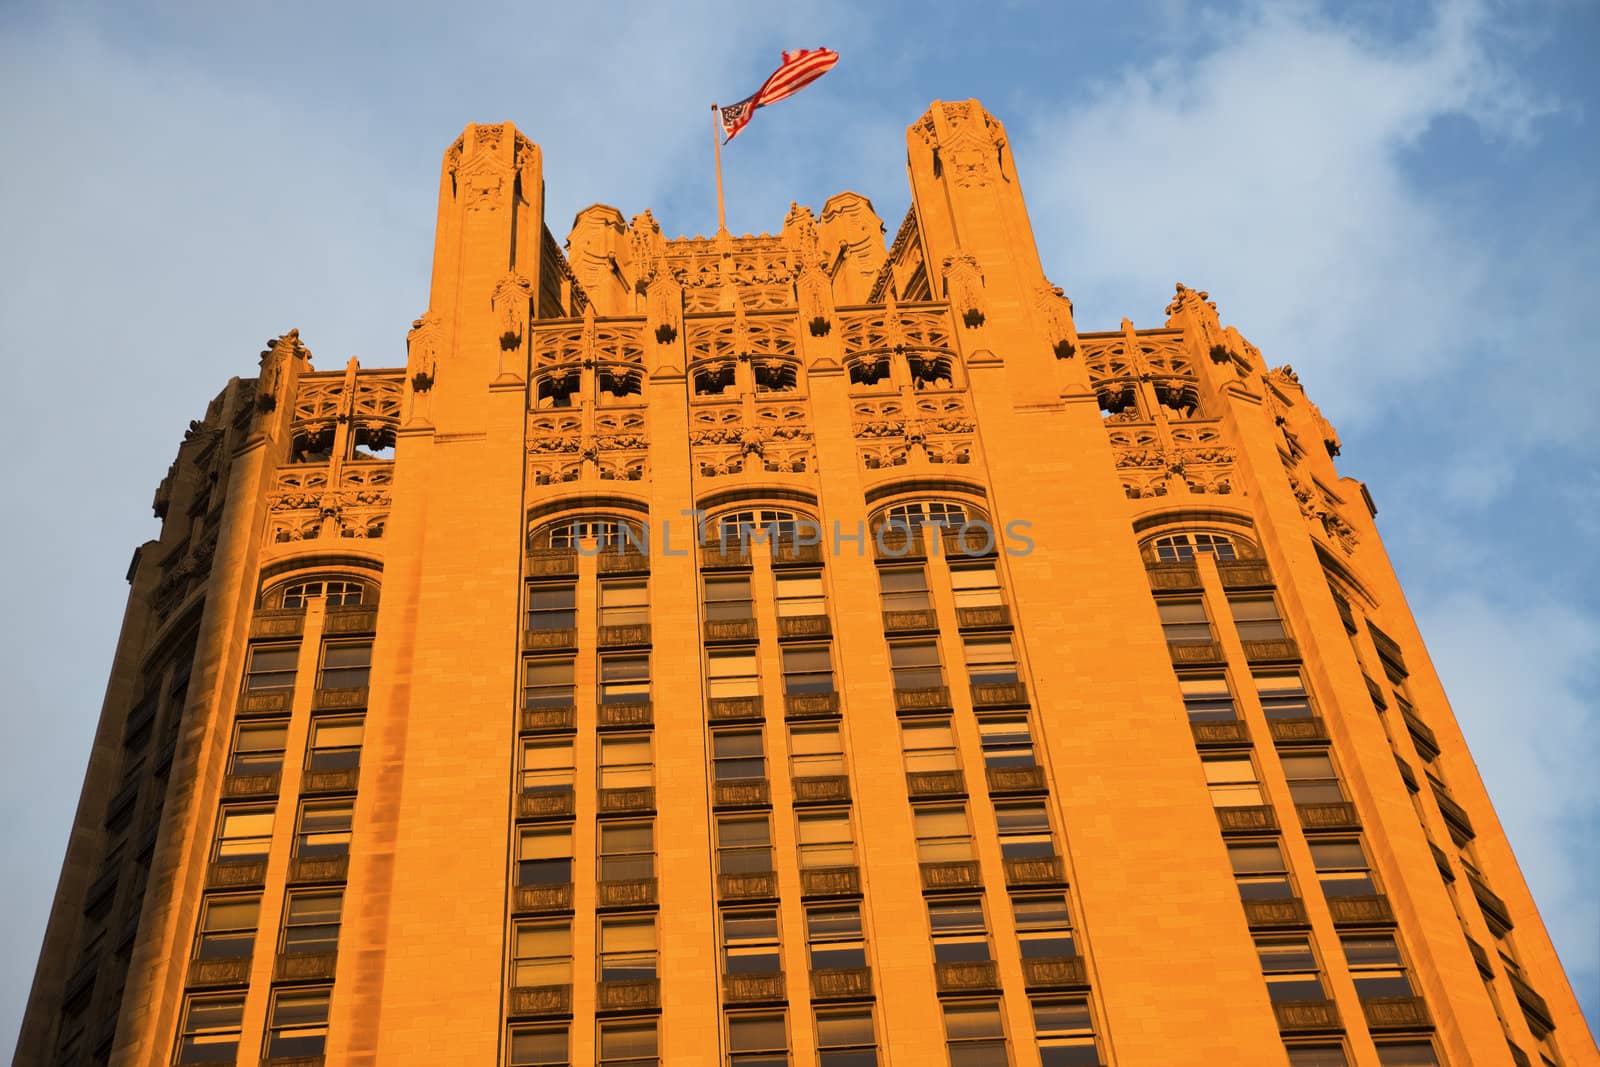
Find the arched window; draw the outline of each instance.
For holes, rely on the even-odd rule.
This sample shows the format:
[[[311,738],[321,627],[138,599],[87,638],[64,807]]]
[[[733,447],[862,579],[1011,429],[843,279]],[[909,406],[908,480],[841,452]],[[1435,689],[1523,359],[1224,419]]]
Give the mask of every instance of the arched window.
[[[324,429],[305,429],[294,433],[291,441],[289,463],[300,464],[326,463],[331,460],[334,447],[335,432],[332,426]]]
[[[1238,558],[1238,551],[1234,539],[1228,534],[1199,531],[1193,531],[1166,535],[1156,538],[1153,543],[1157,560],[1161,562],[1189,562],[1194,560],[1196,553],[1209,553],[1219,560],[1233,560]]]
[[[262,598],[263,607],[271,609],[303,610],[309,601],[320,598],[327,608],[358,606],[376,604],[378,597],[378,588],[374,583],[343,575],[301,575],[269,588]]]
[[[532,539],[534,548],[574,549],[591,540],[601,549],[618,549],[644,544],[644,535],[638,522],[610,516],[588,516],[558,520],[540,528]]]
[[[962,503],[954,501],[930,500],[919,500],[892,505],[886,512],[888,522],[913,529],[928,526],[959,527],[971,521],[981,521],[984,516]]]
[[[744,508],[719,514],[706,525],[707,541],[719,541],[724,544],[738,544],[760,539],[776,540],[796,540],[801,529],[815,531],[815,520],[787,509],[773,508]]]

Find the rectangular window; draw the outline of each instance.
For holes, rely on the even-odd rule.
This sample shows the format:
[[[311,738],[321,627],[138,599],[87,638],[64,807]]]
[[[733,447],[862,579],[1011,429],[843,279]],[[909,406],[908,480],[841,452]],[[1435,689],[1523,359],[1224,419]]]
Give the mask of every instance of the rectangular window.
[[[296,645],[255,645],[250,648],[245,674],[245,690],[255,692],[288,690],[294,687],[298,650]]]
[[[963,642],[966,662],[971,685],[1016,685],[1019,680],[1018,669],[1011,640],[1007,637],[967,637]]]
[[[266,1058],[309,1058],[323,1056],[326,1041],[331,991],[327,989],[287,989],[274,991],[267,1022]]]
[[[965,862],[973,859],[972,840],[964,808],[957,806],[951,807],[940,806],[936,807],[918,807],[914,809],[914,822],[917,838],[919,862]]]
[[[842,776],[845,772],[839,726],[837,725],[790,726],[791,775],[798,778],[809,777]]]
[[[1086,998],[1039,997],[1031,1002],[1035,1030],[1039,1046],[1043,1067],[1098,1067],[1101,1061],[1096,1044],[1091,1012]]]
[[[759,694],[756,657],[753,652],[739,651],[735,652],[714,652],[708,654],[708,695],[714,699],[752,697]]]
[[[523,740],[521,748],[521,792],[526,795],[567,791],[573,787],[575,775],[573,744],[571,738],[555,739]]]
[[[944,1001],[942,1005],[950,1067],[1002,1067],[1009,1062],[999,1001]]]
[[[368,642],[329,642],[324,645],[318,686],[325,689],[354,689],[366,687],[369,682],[372,644]]]
[[[260,902],[259,894],[246,897],[207,898],[203,903],[194,953],[194,959],[237,959],[251,957],[256,934]]]
[[[234,775],[269,775],[277,773],[281,768],[285,751],[287,734],[287,722],[282,720],[240,724],[236,730],[228,773]]]
[[[1046,806],[1037,802],[1019,803],[997,804],[995,808],[1002,854],[1007,859],[1028,859],[1047,858],[1056,856]]]
[[[533,987],[571,984],[572,978],[572,933],[570,921],[518,923],[513,930],[511,972],[512,985],[518,987]]]
[[[214,859],[218,861],[249,861],[266,859],[270,846],[274,817],[272,809],[224,808],[220,814]]]
[[[364,734],[364,719],[360,716],[319,716],[311,720],[306,770],[327,771],[352,769],[359,766]]]
[[[935,899],[928,902],[929,917],[936,962],[984,962],[991,959],[986,926],[980,899],[947,900]]]
[[[1213,639],[1203,600],[1198,597],[1163,597],[1156,601],[1166,641],[1170,644],[1181,644],[1186,645],[1210,643]]]
[[[553,829],[525,829],[520,832],[518,856],[518,886],[570,884],[572,880],[572,851],[571,828],[564,827]]]
[[[819,1067],[875,1067],[878,1063],[871,1007],[865,1005],[839,1008],[817,1008],[816,1019]]]
[[[770,872],[773,868],[770,829],[766,815],[748,816],[721,816],[716,819],[719,874],[749,874]]]
[[[659,1062],[657,1024],[654,1019],[619,1019],[600,1021],[598,1030],[599,1067],[655,1067]]]
[[[859,906],[854,904],[843,905],[813,906],[806,909],[806,921],[810,966],[812,970],[837,970],[862,968],[866,966],[865,942]]]
[[[1027,714],[981,716],[978,721],[981,742],[986,767],[999,769],[1030,768],[1038,766]]]
[[[576,629],[576,586],[571,583],[539,583],[529,585],[527,627],[534,631],[554,631]]]
[[[1023,959],[1075,958],[1078,954],[1071,924],[1067,901],[1063,893],[1012,897],[1012,907]]]
[[[880,568],[878,573],[882,595],[882,604],[884,612],[923,612],[933,610],[925,572],[921,567],[909,568]]]
[[[1226,846],[1242,898],[1246,900],[1288,899],[1296,897],[1281,851],[1275,842],[1232,844]]]
[[[806,869],[853,866],[855,862],[852,829],[847,811],[806,812],[798,817],[798,845],[800,866]]]
[[[1411,1038],[1397,1041],[1377,1042],[1378,1061],[1381,1067],[1439,1067],[1439,1060],[1432,1041],[1426,1038]]]
[[[293,855],[300,858],[328,858],[344,856],[348,854],[352,834],[353,802],[347,800],[306,804],[302,806],[297,830]]]
[[[290,892],[286,903],[281,951],[285,954],[322,954],[336,951],[340,929],[343,892],[336,891]]]
[[[1257,937],[1256,943],[1260,964],[1268,986],[1269,996],[1274,1003],[1326,1000],[1326,992],[1309,939],[1303,935],[1286,937]]]
[[[1299,670],[1253,671],[1253,678],[1264,713],[1268,719],[1310,718],[1315,714]]]
[[[1251,759],[1247,756],[1204,758],[1202,764],[1213,806],[1217,808],[1259,806],[1265,803]]]
[[[936,644],[931,641],[894,643],[890,647],[891,663],[895,687],[901,689],[917,689],[936,688],[943,685],[943,676]]]
[[[782,971],[776,909],[725,911],[722,916],[723,938],[723,969],[726,974],[770,974]]]
[[[1178,678],[1186,711],[1191,722],[1233,722],[1238,720],[1235,706],[1224,672],[1219,672],[1181,673]]]
[[[629,704],[646,702],[650,699],[649,656],[628,655],[624,656],[602,656],[600,662],[600,700],[602,704]]]
[[[1364,933],[1342,936],[1341,941],[1347,964],[1360,998],[1410,997],[1415,995],[1395,939],[1391,934]]]
[[[1298,755],[1285,755],[1280,758],[1284,772],[1289,781],[1289,788],[1296,804],[1327,804],[1343,802],[1346,798],[1338,781],[1337,773],[1328,755],[1321,753]]]
[[[782,662],[785,693],[792,695],[830,693],[835,689],[831,658],[831,651],[828,645],[821,646],[787,647],[782,648]]]
[[[991,560],[968,563],[952,563],[950,568],[955,604],[958,609],[1000,607],[1003,603],[1001,588],[995,565]]]
[[[530,708],[553,707],[568,707],[575,704],[574,663],[573,658],[553,659],[540,658],[524,660],[524,706]]]
[[[904,721],[901,726],[902,740],[908,773],[955,771],[960,769],[954,732],[949,720]]]
[[[231,996],[192,996],[185,1002],[177,1049],[176,1063],[180,1065],[232,1063],[237,1061],[245,998],[241,994]]]
[[[599,926],[599,981],[629,981],[654,979],[657,975],[657,946],[654,916],[602,916]]]
[[[825,616],[826,610],[822,581],[820,573],[791,573],[776,574],[776,605],[778,618],[795,618]]]
[[[704,580],[705,616],[708,621],[746,621],[754,618],[751,579],[747,576],[707,576]]]
[[[1317,1043],[1312,1044],[1288,1046],[1289,1067],[1350,1067],[1343,1043]]]
[[[602,823],[598,829],[599,847],[599,879],[608,882],[648,880],[655,876],[653,824],[649,821],[619,823]]]
[[[598,787],[602,789],[646,788],[652,785],[652,742],[649,734],[600,737],[599,745]]]
[[[785,1067],[789,1062],[785,1018],[782,1012],[728,1014],[729,1067]]]
[[[1271,594],[1231,595],[1228,600],[1240,641],[1281,641],[1287,638],[1287,632],[1282,622],[1275,599]]]
[[[614,581],[602,581],[600,585],[598,624],[603,627],[612,626],[642,626],[649,622],[647,583],[639,580],[618,580]]]
[[[712,736],[713,772],[715,781],[729,781],[745,779],[763,779],[767,776],[762,734],[759,729],[715,731]]]
[[[1314,840],[1308,841],[1319,880],[1326,898],[1335,898],[1376,895],[1378,891],[1359,839],[1328,841]]]
[[[544,1027],[512,1030],[509,1041],[509,1067],[570,1067],[569,1033],[566,1025],[557,1027]]]

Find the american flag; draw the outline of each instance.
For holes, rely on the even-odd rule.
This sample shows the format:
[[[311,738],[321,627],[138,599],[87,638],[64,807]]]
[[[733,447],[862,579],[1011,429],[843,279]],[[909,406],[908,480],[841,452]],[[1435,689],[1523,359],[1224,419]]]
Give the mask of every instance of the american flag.
[[[825,48],[784,51],[781,65],[754,94],[736,104],[719,108],[719,119],[726,136],[724,143],[731,141],[749,122],[757,109],[786,98],[808,85],[832,68],[838,61],[838,53]]]

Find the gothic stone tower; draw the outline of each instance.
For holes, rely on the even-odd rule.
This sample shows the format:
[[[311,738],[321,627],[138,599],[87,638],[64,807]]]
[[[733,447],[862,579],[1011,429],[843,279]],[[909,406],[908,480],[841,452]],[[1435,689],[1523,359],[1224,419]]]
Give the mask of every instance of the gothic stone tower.
[[[775,235],[666,239],[655,219],[596,204],[577,215],[564,252],[545,225],[540,149],[509,125],[470,125],[443,159],[430,305],[410,330],[405,369],[317,368],[294,331],[268,344],[258,378],[231,381],[189,433],[155,501],[162,535],[136,552],[123,633],[16,1057],[23,1064],[523,1065],[546,1064],[1486,1065],[1595,1063],[1594,1047],[1383,551],[1365,487],[1334,469],[1339,440],[1288,367],[1272,368],[1200,291],[1178,286],[1164,323],[1078,334],[1069,300],[1043,275],[1004,127],[969,100],[936,104],[907,131],[912,207],[889,245],[870,201],[852,192],[790,211]]]

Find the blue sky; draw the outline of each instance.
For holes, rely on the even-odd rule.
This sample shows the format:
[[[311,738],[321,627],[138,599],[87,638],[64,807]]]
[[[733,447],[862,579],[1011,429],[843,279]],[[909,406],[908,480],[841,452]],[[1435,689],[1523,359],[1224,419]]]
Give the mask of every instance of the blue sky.
[[[133,547],[156,532],[148,502],[188,423],[229,376],[252,374],[262,340],[297,325],[322,366],[403,364],[405,331],[426,301],[439,156],[468,121],[514,121],[546,150],[547,223],[563,237],[575,212],[593,201],[653,212],[670,235],[715,229],[708,104],[750,93],[785,48],[829,45],[844,58],[816,87],[761,114],[725,155],[730,229],[776,232],[792,199],[814,206],[847,187],[870,197],[892,232],[907,208],[903,132],[932,99],[978,98],[1007,125],[1046,269],[1076,302],[1080,329],[1159,325],[1175,281],[1204,289],[1273,363],[1290,362],[1345,439],[1341,469],[1370,483],[1383,534],[1499,811],[1591,1020],[1600,1019],[1600,595],[1600,472],[1591,455],[1600,390],[1589,310],[1600,265],[1595,5],[1582,2],[1282,5],[1086,1],[927,10],[926,5],[784,7],[695,3],[569,7],[320,4],[0,7],[0,342],[7,384],[0,397],[10,503],[0,542],[9,560],[0,660],[0,841],[12,862],[0,942],[0,1048],[16,1032],[127,592],[122,576]]]

